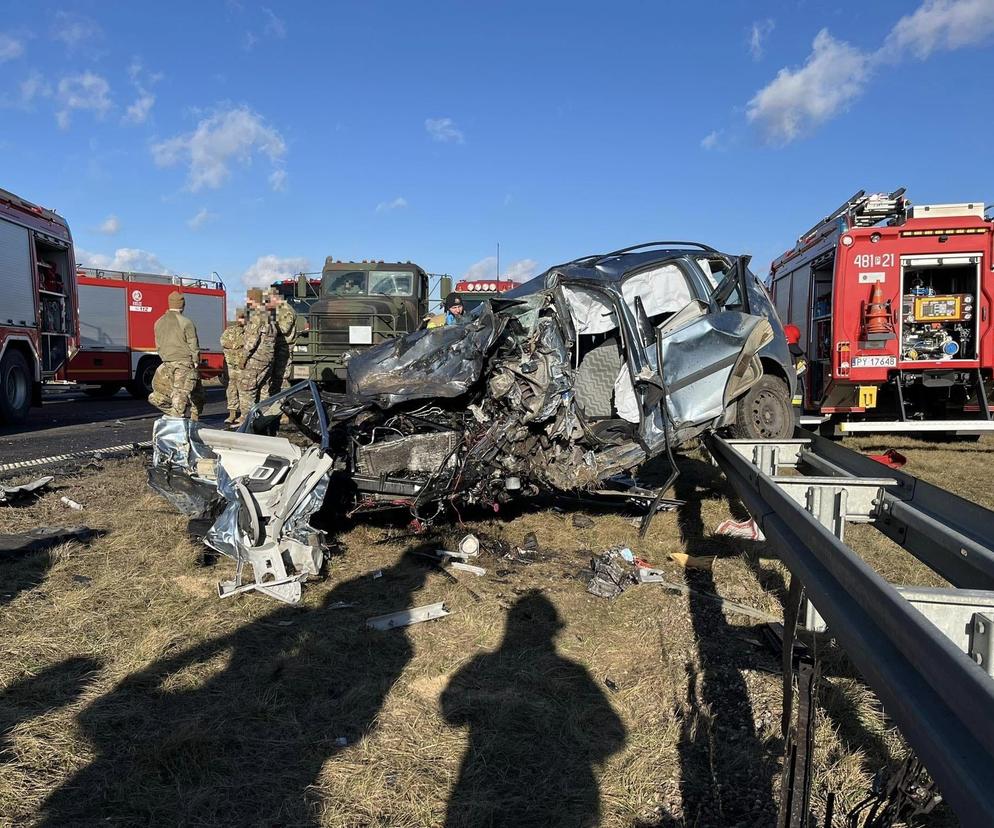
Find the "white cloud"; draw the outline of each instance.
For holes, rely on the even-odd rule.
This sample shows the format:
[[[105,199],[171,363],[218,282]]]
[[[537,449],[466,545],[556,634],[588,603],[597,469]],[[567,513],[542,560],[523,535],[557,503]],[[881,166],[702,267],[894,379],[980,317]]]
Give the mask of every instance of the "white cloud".
[[[262,11],[266,17],[267,21],[263,30],[265,34],[278,39],[285,39],[287,32],[285,21],[277,16],[272,10],[266,7],[262,7]]]
[[[204,188],[217,189],[230,177],[232,163],[236,162],[246,166],[250,165],[254,155],[266,155],[275,165],[286,154],[286,145],[281,133],[266,124],[261,116],[245,106],[227,109],[219,109],[199,122],[194,131],[153,145],[151,150],[155,163],[162,168],[185,163],[188,167],[187,188],[195,192]]]
[[[875,70],[883,64],[899,62],[910,55],[923,60],[939,50],[952,50],[985,42],[994,37],[994,2],[990,0],[925,0],[915,11],[899,19],[892,28],[881,47],[874,51],[864,51],[832,37],[825,28],[819,32],[804,66],[796,69],[783,68],[771,82],[757,93],[747,104],[747,118],[763,129],[768,139],[774,143],[788,143],[811,129],[845,111],[851,102],[860,96]]]
[[[287,174],[285,170],[281,168],[277,168],[272,171],[268,179],[270,186],[274,192],[282,192],[286,190],[286,186]]]
[[[764,42],[772,32],[775,26],[775,20],[768,18],[761,21],[756,21],[752,23],[749,39],[749,50],[754,60],[758,61],[764,56],[765,50]]]
[[[532,259],[520,259],[504,267],[502,276],[519,283],[526,281],[535,275],[538,263]],[[471,265],[466,271],[463,278],[469,280],[495,279],[497,275],[497,260],[495,256],[489,256]]]
[[[112,105],[109,95],[110,87],[105,78],[88,71],[79,75],[67,76],[59,80],[57,88],[57,96],[61,109],[56,112],[56,118],[60,127],[64,129],[69,126],[72,110],[93,111],[98,117],[102,117]]]
[[[242,277],[243,287],[267,287],[277,280],[291,278],[301,272],[307,272],[310,268],[309,260],[303,257],[296,257],[282,258],[271,254],[259,257],[254,264],[247,269]]]
[[[760,125],[771,141],[785,143],[792,141],[805,131],[819,125],[847,108],[851,101],[861,94],[870,74],[870,59],[868,55],[847,43],[835,39],[823,28],[814,39],[811,53],[804,66],[797,69],[782,68],[774,80],[755,95],[747,104],[747,118]]]
[[[98,232],[107,235],[115,235],[120,231],[121,225],[119,218],[115,215],[111,214],[101,224],[98,229]]]
[[[81,46],[92,46],[94,41],[99,38],[102,32],[100,28],[93,20],[81,15],[60,10],[55,16],[55,21],[52,31],[52,37],[72,49]]]
[[[505,268],[503,275],[518,283],[526,281],[534,276],[538,265],[536,261],[532,259],[524,259],[513,262]]]
[[[21,103],[25,106],[30,106],[37,98],[50,97],[52,93],[51,85],[47,82],[41,74],[36,71],[30,74],[20,85],[20,89]]]
[[[935,51],[956,49],[980,43],[994,35],[994,3],[989,0],[925,0],[919,8],[912,13],[901,18],[892,29],[881,50],[881,57],[892,58],[909,51],[918,59],[925,59]]]
[[[129,66],[128,74],[137,94],[135,101],[129,105],[122,119],[122,124],[139,125],[146,121],[156,100],[155,94],[149,88],[161,79],[161,74],[147,75],[141,63],[136,60]]]
[[[407,207],[408,203],[405,198],[398,196],[392,200],[378,203],[376,207],[376,212],[383,212],[390,211]]]
[[[200,230],[207,224],[216,219],[218,215],[209,211],[206,207],[202,207],[196,214],[187,221],[187,225],[193,230]]]
[[[700,143],[701,147],[706,150],[710,150],[718,148],[721,132],[718,130],[713,130],[703,138]]]
[[[170,272],[162,263],[156,254],[136,248],[118,248],[113,255],[95,253],[76,247],[75,252],[76,261],[80,266],[108,270],[131,272],[159,274],[166,274]]]
[[[434,141],[445,142],[464,143],[464,134],[457,128],[453,119],[446,117],[435,119],[430,118],[425,120],[425,129]]]
[[[0,32],[0,63],[15,59],[21,56],[25,52],[23,42],[10,35]]]

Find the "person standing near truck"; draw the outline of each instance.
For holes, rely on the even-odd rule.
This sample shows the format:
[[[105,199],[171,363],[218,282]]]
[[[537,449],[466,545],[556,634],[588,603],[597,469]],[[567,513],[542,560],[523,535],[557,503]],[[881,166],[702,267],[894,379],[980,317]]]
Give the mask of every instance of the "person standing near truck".
[[[275,334],[274,353],[272,375],[270,380],[269,395],[273,396],[289,386],[291,382],[291,355],[296,335],[296,313],[278,292],[270,290],[270,304],[274,310]]]
[[[272,372],[275,343],[275,327],[270,310],[264,302],[261,288],[252,288],[248,290],[247,307],[248,316],[244,330],[243,352],[244,362],[238,385],[240,415],[235,424],[240,426],[251,408],[259,401],[262,390],[266,386]]]
[[[156,350],[162,362],[157,369],[153,381],[153,390],[148,399],[151,404],[157,407],[169,416],[186,417],[189,409],[191,420],[198,420],[204,406],[204,399],[199,372],[200,350],[196,328],[193,322],[182,314],[186,300],[180,292],[174,291],[168,297],[168,310],[155,322],[154,331]]]
[[[223,349],[228,378],[226,393],[228,416],[224,423],[231,424],[237,421],[240,407],[238,385],[244,361],[244,354],[243,350],[244,342],[245,308],[237,308],[234,321],[227,326],[220,338],[220,343]]]

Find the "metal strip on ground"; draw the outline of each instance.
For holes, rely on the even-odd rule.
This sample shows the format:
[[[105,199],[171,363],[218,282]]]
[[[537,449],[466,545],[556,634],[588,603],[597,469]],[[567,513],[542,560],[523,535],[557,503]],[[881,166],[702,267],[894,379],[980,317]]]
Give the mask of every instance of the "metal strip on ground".
[[[95,455],[130,454],[136,449],[152,448],[152,441],[142,441],[142,442],[122,444],[114,446],[86,450],[41,458],[37,458],[0,465],[0,475],[16,473],[39,467],[75,460],[90,459]]]

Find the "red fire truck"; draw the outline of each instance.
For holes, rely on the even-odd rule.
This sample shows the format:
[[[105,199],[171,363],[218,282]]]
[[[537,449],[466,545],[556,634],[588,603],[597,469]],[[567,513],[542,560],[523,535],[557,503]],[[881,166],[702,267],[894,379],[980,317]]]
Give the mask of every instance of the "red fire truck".
[[[994,232],[981,203],[911,205],[901,189],[888,194],[859,192],[800,237],[796,246],[771,264],[771,291],[782,322],[797,325],[809,369],[803,379],[803,412],[841,433],[863,431],[939,431],[971,433],[994,430],[989,404],[994,358],[994,333],[991,317],[994,294]]]
[[[41,405],[41,382],[55,376],[75,346],[77,336],[75,266],[71,234],[66,221],[51,210],[45,209],[0,189],[0,423],[17,424],[26,420],[31,405]]]
[[[168,294],[178,290],[184,294],[186,301],[184,314],[195,323],[201,348],[201,374],[204,379],[221,375],[225,365],[219,339],[226,325],[226,306],[224,284],[215,276],[206,279],[80,268],[77,275],[79,315],[79,350],[72,356],[60,378],[82,384],[86,392],[94,396],[113,396],[124,386],[134,398],[145,399],[151,391],[152,376],[161,361],[155,351],[154,324],[167,310]]]
[[[494,297],[500,294],[511,290],[517,286],[515,282],[505,279],[495,279],[489,280],[461,280],[457,282],[453,292],[460,296],[466,312],[471,311],[485,299]]]

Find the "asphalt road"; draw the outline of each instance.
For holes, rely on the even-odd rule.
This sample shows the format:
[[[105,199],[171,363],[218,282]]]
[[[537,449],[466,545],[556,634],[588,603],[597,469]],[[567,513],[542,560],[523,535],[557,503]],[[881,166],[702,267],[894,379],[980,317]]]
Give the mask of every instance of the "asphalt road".
[[[46,388],[42,408],[32,408],[28,422],[16,427],[0,426],[0,465],[28,460],[151,440],[152,422],[162,414],[145,401],[134,400],[125,390],[109,399],[92,399],[73,387],[60,388]],[[226,416],[224,389],[217,387],[204,388],[207,401],[203,421],[215,426],[221,425]]]

